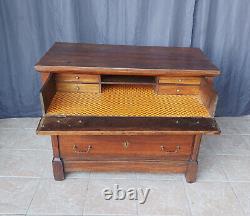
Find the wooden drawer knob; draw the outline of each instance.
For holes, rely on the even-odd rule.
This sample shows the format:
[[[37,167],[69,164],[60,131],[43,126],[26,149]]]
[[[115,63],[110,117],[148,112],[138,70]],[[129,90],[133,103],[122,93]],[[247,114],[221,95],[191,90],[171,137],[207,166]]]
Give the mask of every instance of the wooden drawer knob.
[[[180,147],[181,146],[177,145],[175,150],[168,150],[165,146],[161,145],[160,147],[161,151],[168,153],[178,153],[180,149]]]

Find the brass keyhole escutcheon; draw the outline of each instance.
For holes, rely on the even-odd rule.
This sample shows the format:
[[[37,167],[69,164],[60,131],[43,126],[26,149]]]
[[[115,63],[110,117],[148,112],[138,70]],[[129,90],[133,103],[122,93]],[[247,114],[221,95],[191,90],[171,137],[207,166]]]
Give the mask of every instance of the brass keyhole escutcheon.
[[[129,144],[129,142],[128,141],[124,141],[123,144],[123,146],[126,150],[128,148]]]

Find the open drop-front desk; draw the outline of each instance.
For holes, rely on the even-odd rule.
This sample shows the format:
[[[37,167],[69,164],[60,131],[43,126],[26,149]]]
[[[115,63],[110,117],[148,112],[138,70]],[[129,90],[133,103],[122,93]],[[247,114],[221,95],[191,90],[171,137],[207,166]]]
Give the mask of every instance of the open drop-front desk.
[[[217,95],[213,88],[213,78],[219,74],[219,70],[207,59],[200,49],[192,48],[178,48],[139,46],[103,45],[68,43],[55,43],[36,65],[35,69],[40,72],[43,83],[41,90],[41,99],[43,115],[37,129],[38,134],[51,136],[54,157],[52,163],[55,180],[64,180],[65,172],[80,171],[125,171],[148,172],[180,172],[185,173],[187,182],[195,182],[198,165],[197,161],[202,134],[220,134],[219,129],[214,118]]]

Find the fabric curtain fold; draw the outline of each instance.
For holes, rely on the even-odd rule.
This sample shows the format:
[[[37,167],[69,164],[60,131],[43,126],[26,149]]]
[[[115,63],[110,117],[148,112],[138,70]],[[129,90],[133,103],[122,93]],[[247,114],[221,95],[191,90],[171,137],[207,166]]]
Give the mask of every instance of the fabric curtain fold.
[[[0,118],[8,117],[39,116],[41,113],[40,109],[39,94],[40,85],[39,74],[35,72],[34,66],[36,62],[55,41],[116,44],[173,46],[200,47],[223,73],[216,81],[216,88],[220,96],[218,104],[217,115],[221,116],[250,114],[250,85],[248,81],[250,74],[247,69],[250,68],[250,43],[248,39],[250,32],[250,22],[246,21],[250,19],[250,1],[246,0],[239,1],[229,0],[212,1],[202,0],[184,0],[180,1],[172,0],[67,0],[11,0],[0,0]]]

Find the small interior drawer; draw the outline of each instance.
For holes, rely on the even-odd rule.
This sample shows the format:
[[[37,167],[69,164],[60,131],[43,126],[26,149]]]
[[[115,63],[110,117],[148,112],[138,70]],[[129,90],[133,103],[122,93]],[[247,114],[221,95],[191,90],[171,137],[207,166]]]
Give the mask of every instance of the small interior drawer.
[[[105,136],[59,136],[60,154],[62,158],[67,160],[76,159],[80,160],[87,159],[96,159],[100,158],[115,159],[127,159],[131,158],[136,159],[165,159],[166,157],[181,156],[187,158],[191,153],[192,146],[193,140],[193,136],[173,136],[169,135],[169,136]]]
[[[200,87],[198,86],[194,86],[176,85],[165,85],[161,84],[163,85],[158,85],[157,92],[159,94],[179,95],[198,95],[200,91]]]
[[[59,82],[55,84],[58,91],[73,92],[86,92],[99,93],[100,91],[100,85],[98,84],[89,84],[75,83]]]
[[[193,77],[158,77],[158,83],[161,84],[180,84],[195,85],[199,85],[201,81],[201,78]]]
[[[74,82],[91,83],[99,83],[100,81],[100,75],[94,75],[78,74],[56,74],[56,81],[59,82]]]

